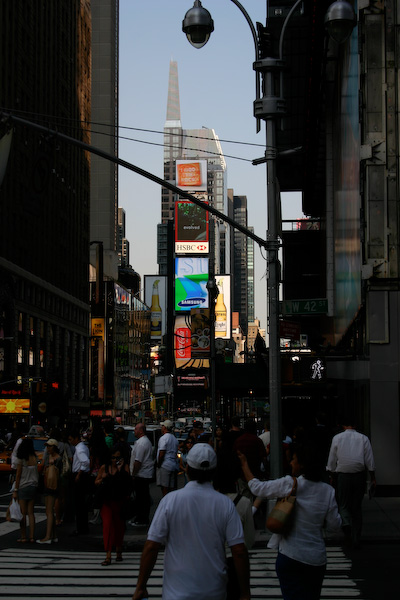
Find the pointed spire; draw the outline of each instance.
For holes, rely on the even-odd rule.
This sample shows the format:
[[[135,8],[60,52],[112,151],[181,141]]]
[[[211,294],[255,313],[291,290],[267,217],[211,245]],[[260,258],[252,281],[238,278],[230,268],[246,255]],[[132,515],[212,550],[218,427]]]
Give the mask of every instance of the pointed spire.
[[[171,59],[170,63],[169,78],[168,94],[167,109],[167,120],[165,126],[171,126],[168,122],[174,122],[174,126],[181,127],[180,120],[180,105],[179,94],[178,73],[177,62]]]

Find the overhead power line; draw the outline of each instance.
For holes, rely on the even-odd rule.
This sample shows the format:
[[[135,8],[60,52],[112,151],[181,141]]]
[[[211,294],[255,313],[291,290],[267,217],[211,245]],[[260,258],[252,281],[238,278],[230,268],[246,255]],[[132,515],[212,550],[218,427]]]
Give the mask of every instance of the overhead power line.
[[[28,115],[35,118],[39,122],[48,126],[56,127],[62,123],[70,126],[76,124],[71,128],[77,130],[83,126],[88,129],[91,133],[113,137],[116,137],[121,140],[131,141],[137,143],[162,147],[166,147],[166,144],[118,135],[101,131],[92,130],[92,126],[108,127],[111,129],[115,129],[114,125],[91,121],[79,121],[63,117],[12,109],[1,106],[1,110],[15,114],[24,115]],[[188,150],[215,156],[222,156],[233,159],[252,163],[252,159],[237,156],[228,154],[215,152],[198,148],[179,146],[183,150]],[[214,141],[215,137],[188,135],[184,133],[174,133],[169,131],[168,135],[182,139],[186,138],[203,140],[208,141]],[[119,125],[118,129],[122,129],[160,135],[164,135],[165,132],[156,130]],[[218,138],[219,142],[254,147],[260,147],[265,149],[265,145],[234,140],[222,139]]]

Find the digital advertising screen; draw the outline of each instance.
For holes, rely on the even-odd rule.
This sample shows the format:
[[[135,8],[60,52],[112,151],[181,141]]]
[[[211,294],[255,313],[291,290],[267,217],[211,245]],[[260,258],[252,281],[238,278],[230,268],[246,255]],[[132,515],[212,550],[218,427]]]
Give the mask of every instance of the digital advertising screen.
[[[144,275],[144,300],[146,305],[150,307],[151,313],[151,324],[150,326],[151,332],[150,336],[152,341],[160,340],[166,331],[167,299],[167,281],[166,276],[154,275]]]
[[[30,414],[30,398],[0,398],[0,414]]]
[[[209,233],[208,212],[197,205],[187,200],[180,200],[175,202],[175,253],[192,253],[197,254],[208,253],[209,249]]]
[[[208,269],[209,265],[208,258],[196,257],[184,257],[179,257],[175,259],[175,312],[189,311],[193,308],[208,308],[208,291],[206,286],[208,279]]]

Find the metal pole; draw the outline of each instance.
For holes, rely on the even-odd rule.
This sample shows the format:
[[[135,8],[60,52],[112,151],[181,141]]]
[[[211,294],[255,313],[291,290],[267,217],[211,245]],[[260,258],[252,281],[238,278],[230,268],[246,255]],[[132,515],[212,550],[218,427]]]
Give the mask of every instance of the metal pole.
[[[278,232],[278,206],[279,198],[277,194],[276,175],[276,128],[275,117],[266,119],[266,136],[267,204],[268,222],[267,239],[268,243],[267,258],[267,309],[269,328],[269,393],[271,438],[270,451],[270,458],[271,478],[277,478],[281,476],[283,467],[282,454],[281,389],[280,343],[279,332],[279,262],[278,251],[279,247]],[[265,78],[266,90],[265,95],[273,94],[273,79],[271,73],[267,73]]]
[[[216,366],[215,331],[215,304],[217,296],[217,287],[215,277],[215,231],[216,223],[211,219],[210,251],[209,280],[207,286],[209,294],[210,330],[210,374],[211,412],[212,440],[215,440],[216,424]]]

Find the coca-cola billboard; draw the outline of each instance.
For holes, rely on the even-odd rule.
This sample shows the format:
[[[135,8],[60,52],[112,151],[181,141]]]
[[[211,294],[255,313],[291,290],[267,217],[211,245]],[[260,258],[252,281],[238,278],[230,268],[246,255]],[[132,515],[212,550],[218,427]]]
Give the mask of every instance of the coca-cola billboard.
[[[190,360],[191,356],[191,331],[190,327],[187,322],[187,318],[182,316],[177,316],[175,322],[174,335],[175,357],[176,366],[178,367],[189,360]]]

